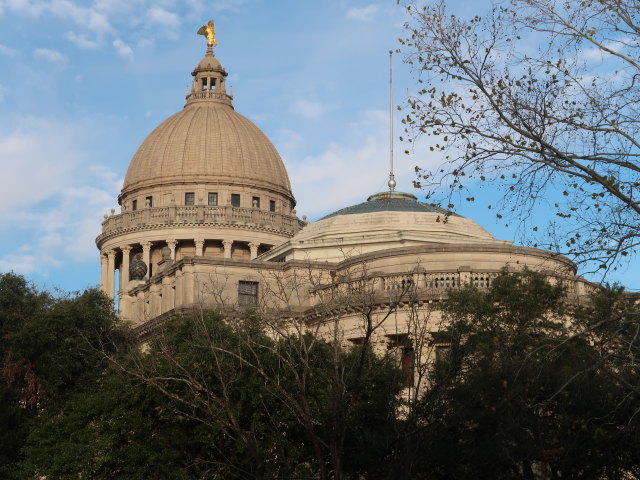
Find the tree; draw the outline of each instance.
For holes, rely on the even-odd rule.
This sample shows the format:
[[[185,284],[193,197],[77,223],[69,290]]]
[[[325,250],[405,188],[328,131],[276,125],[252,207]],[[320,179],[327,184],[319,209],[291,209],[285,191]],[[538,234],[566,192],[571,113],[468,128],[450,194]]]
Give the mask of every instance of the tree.
[[[154,389],[150,388],[118,369],[105,365],[96,372],[93,381],[76,387],[67,392],[65,400],[55,408],[44,409],[31,423],[22,451],[22,458],[16,470],[16,478],[49,478],[59,480],[86,478],[97,480],[125,479],[129,480],[158,479],[184,480],[194,478],[207,478],[202,475],[209,445],[211,441],[197,423],[175,415],[172,405]]]
[[[38,422],[43,412],[58,411],[75,388],[92,383],[104,362],[104,351],[108,351],[118,333],[110,300],[96,290],[89,290],[76,297],[56,298],[45,292],[39,292],[21,276],[10,273],[0,275],[0,478],[24,478],[19,475],[17,466],[23,458],[25,442],[33,425]]]
[[[447,13],[444,1],[407,7],[411,19],[407,26],[409,36],[402,42],[407,48],[407,61],[419,74],[420,92],[409,100],[409,110],[404,119],[411,141],[424,134],[437,137],[431,150],[447,152],[445,165],[434,171],[421,170],[417,185],[426,188],[430,196],[440,184],[448,184],[447,202],[451,209],[459,197],[473,202],[476,197],[467,190],[479,181],[490,182],[504,193],[501,201],[488,207],[498,209],[497,218],[514,218],[535,232],[539,229],[532,212],[551,209],[558,218],[536,243],[592,263],[592,267],[606,269],[617,266],[622,258],[637,251],[640,240],[640,206],[638,198],[640,183],[640,81],[640,12],[635,1],[621,0],[577,1],[570,0],[514,0],[494,6],[484,17],[476,16],[467,21]]]
[[[408,419],[411,434],[396,458],[408,467],[405,478],[490,478],[494,479],[529,478],[640,478],[640,421],[637,416],[637,406],[640,399],[638,368],[629,361],[629,346],[636,352],[639,344],[611,340],[614,332],[637,330],[640,324],[637,317],[625,317],[625,323],[610,313],[628,310],[617,289],[597,293],[592,305],[575,307],[567,302],[563,287],[551,285],[539,274],[526,271],[516,274],[502,273],[485,292],[470,287],[450,293],[444,309],[448,326],[439,333],[450,343],[450,352],[432,365],[432,383]],[[625,333],[618,338],[633,339]]]
[[[256,479],[297,478],[342,479],[375,471],[393,439],[396,397],[400,389],[401,376],[390,358],[376,355],[360,346],[345,350],[339,343],[326,341],[309,333],[290,332],[282,335],[270,329],[259,316],[229,316],[225,319],[211,312],[202,311],[192,316],[174,319],[150,341],[148,350],[139,356],[134,366],[121,363],[122,368],[162,394],[178,416],[193,420],[212,438],[209,455],[205,458],[210,468],[202,478]]]

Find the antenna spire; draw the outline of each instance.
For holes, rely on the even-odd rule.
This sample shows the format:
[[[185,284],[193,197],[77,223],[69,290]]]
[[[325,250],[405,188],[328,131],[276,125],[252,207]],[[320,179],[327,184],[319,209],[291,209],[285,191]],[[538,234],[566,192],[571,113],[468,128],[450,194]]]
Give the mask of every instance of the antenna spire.
[[[393,140],[393,111],[392,88],[392,55],[393,53],[390,49],[389,54],[389,108],[390,130],[390,135],[389,139],[390,147],[390,171],[388,184],[390,193],[395,191],[396,182],[394,178],[394,169]]]

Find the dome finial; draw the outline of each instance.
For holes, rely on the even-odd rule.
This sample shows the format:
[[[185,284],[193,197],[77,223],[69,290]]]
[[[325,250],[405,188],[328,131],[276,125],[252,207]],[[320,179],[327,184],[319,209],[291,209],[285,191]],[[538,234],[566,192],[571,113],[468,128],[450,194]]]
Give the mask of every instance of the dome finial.
[[[204,25],[198,30],[197,34],[205,36],[207,39],[208,52],[213,46],[217,46],[217,42],[215,36],[215,30],[214,23],[211,19],[206,26]]]

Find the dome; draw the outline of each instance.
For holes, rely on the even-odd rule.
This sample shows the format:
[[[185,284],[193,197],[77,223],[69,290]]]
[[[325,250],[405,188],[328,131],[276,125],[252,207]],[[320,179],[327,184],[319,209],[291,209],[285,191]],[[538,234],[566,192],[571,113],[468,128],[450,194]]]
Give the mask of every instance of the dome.
[[[328,215],[315,222],[308,225],[293,238],[294,241],[330,241],[331,239],[342,242],[369,237],[393,235],[392,236],[404,239],[410,238],[418,242],[441,243],[496,242],[494,237],[474,221],[436,206],[418,202],[414,195],[398,192],[384,192],[370,196],[366,202],[344,208]]]
[[[205,56],[192,73],[194,78],[192,91],[188,94],[185,108],[162,122],[141,144],[129,165],[120,197],[121,202],[128,194],[150,188],[173,185],[198,184],[240,186],[265,190],[285,197],[294,202],[289,179],[284,164],[276,149],[264,133],[249,120],[235,111],[232,105],[232,96],[226,92],[226,73],[209,47]]]
[[[216,102],[194,102],[161,123],[143,142],[132,159],[125,177],[122,195],[137,188],[169,183],[198,182],[252,185],[270,189],[291,197],[291,187],[285,167],[276,149],[263,132],[250,121],[238,113],[229,105]]]
[[[196,72],[215,71],[223,71],[221,64],[214,56],[210,56],[206,55],[196,68],[193,73],[194,77]]]
[[[437,206],[418,202],[416,197],[412,194],[400,192],[385,192],[372,195],[368,198],[366,202],[344,208],[325,216],[321,220],[341,215],[351,215],[367,213],[387,211],[408,212],[421,212],[436,213],[440,215],[447,215],[460,217],[460,215]]]
[[[419,202],[415,196],[407,193],[389,191],[371,195],[366,202],[343,208],[307,225],[287,242],[274,248],[261,258],[265,260],[282,261],[294,260],[339,262],[347,258],[367,253],[377,252],[406,247],[448,248],[454,245],[467,248],[471,245],[503,247],[511,243],[497,239],[474,221],[436,206]]]

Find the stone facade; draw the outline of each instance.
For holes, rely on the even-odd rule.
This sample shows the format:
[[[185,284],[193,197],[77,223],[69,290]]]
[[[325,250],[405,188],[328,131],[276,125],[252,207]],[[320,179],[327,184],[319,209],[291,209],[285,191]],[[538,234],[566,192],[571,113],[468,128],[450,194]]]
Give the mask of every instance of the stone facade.
[[[361,204],[348,207],[309,225],[295,217],[295,201],[284,164],[270,141],[253,123],[235,112],[224,82],[227,75],[209,46],[204,58],[193,72],[193,85],[183,110],[167,119],[148,136],[131,161],[119,199],[120,211],[106,215],[97,242],[101,261],[101,288],[113,298],[118,295],[119,314],[145,334],[175,314],[206,306],[234,313],[243,308],[259,308],[263,313],[300,319],[308,325],[340,324],[342,338],[356,343],[360,337],[363,309],[382,323],[377,334],[383,345],[399,345],[416,309],[427,309],[445,298],[447,290],[471,284],[484,289],[503,268],[537,270],[566,285],[571,296],[584,297],[592,287],[576,274],[576,266],[562,256],[496,239],[471,220],[419,202],[413,195],[396,192],[377,193]],[[134,275],[129,274],[134,257],[136,262]],[[429,321],[438,322],[437,313]]]

